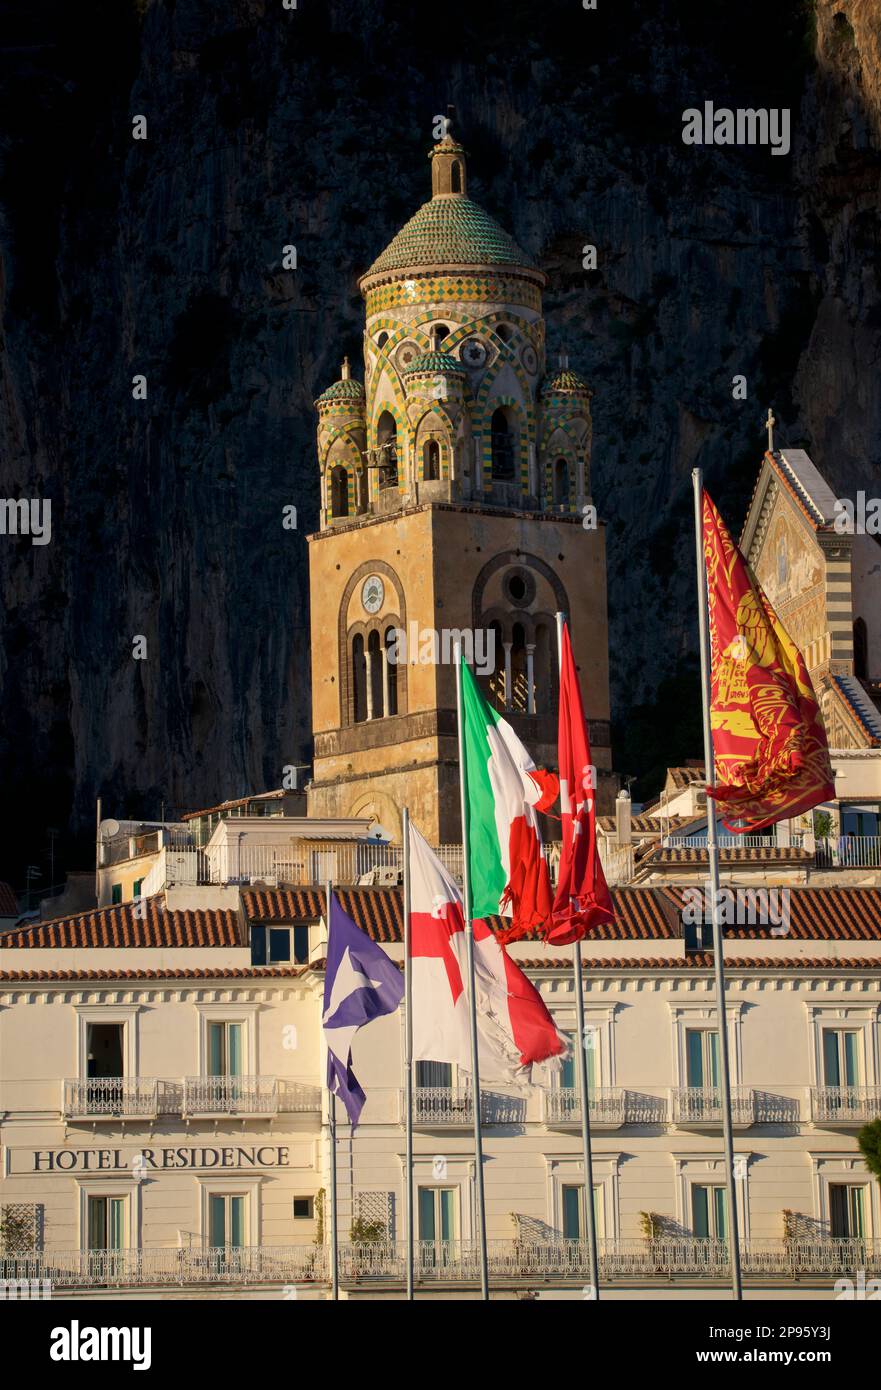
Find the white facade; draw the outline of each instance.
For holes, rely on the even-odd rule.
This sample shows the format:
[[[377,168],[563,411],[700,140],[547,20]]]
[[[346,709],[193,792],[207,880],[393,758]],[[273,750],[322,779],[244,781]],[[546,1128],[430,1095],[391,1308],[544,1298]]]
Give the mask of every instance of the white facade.
[[[253,967],[247,944],[170,945],[194,914],[164,910],[165,945],[16,947],[2,951],[0,989],[2,1207],[32,1211],[45,1268],[87,1287],[266,1282],[276,1291],[294,1284],[323,1297],[326,1256],[318,1236],[322,1190],[329,1189],[327,1108],[321,1031],[323,926],[315,919],[298,945],[303,965]],[[854,1139],[858,1127],[881,1112],[881,927],[875,917],[862,941],[846,926],[842,939],[761,937],[728,942],[728,1009],[741,1233],[747,1282],[780,1292],[795,1286],[785,1273],[798,1254],[820,1298],[854,1261],[873,1268],[881,1251],[879,1184],[868,1174]],[[585,1002],[592,1070],[595,1182],[603,1277],[650,1292],[669,1287],[669,1265],[677,1266],[690,1289],[724,1284],[724,1172],[713,1053],[714,993],[711,965],[654,927],[636,941],[625,930],[589,944]],[[583,1179],[578,1094],[552,1079],[531,1093],[483,1094],[486,1199],[493,1282],[501,1290],[523,1287],[547,1265],[552,1287],[578,1291],[586,1280],[579,1207]],[[354,1069],[369,1098],[354,1139],[339,1113],[338,1169],[344,1280],[359,1259],[380,1276],[375,1289],[396,1289],[405,1230],[403,1011],[364,1028],[355,1042]],[[474,1155],[470,1097],[462,1077],[424,1072],[416,1077],[415,1183],[421,1259],[429,1287],[463,1278],[475,1236]],[[544,953],[532,942],[515,945],[563,1030],[575,1029],[571,974],[564,952]],[[384,1241],[353,1251],[348,1243],[356,1216]],[[629,890],[630,920],[666,890]],[[229,932],[251,909],[243,896],[240,913],[217,912]],[[839,908],[814,896],[817,922]],[[862,894],[852,923],[875,895]],[[284,930],[277,905],[271,925]]]

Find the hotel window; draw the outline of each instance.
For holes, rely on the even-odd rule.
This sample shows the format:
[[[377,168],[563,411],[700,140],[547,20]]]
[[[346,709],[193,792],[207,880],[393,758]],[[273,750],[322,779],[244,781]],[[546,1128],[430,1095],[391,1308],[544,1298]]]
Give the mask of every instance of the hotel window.
[[[139,898],[142,894],[142,886],[145,879],[141,878],[134,881],[133,888],[133,898]]]
[[[240,1022],[210,1021],[208,1025],[208,1076],[241,1076],[243,1071],[242,1061],[243,1055],[243,1026]]]
[[[585,1191],[583,1183],[562,1186],[562,1227],[564,1239],[577,1240],[586,1238],[586,1216],[584,1195]],[[599,1234],[601,1205],[600,1186],[595,1184],[593,1188],[593,1210],[595,1231]]]
[[[111,888],[111,905],[122,904],[122,883],[114,883]]]
[[[830,1233],[833,1238],[863,1238],[866,1234],[866,1192],[864,1186],[847,1184],[829,1184]]]
[[[96,1023],[88,1022],[86,1028],[86,1065],[88,1078],[122,1078],[124,1074],[124,1023]]]
[[[314,1214],[314,1200],[312,1196],[293,1197],[293,1216],[295,1220],[303,1220],[312,1219]]]
[[[685,1034],[686,1048],[686,1085],[691,1088],[710,1089],[719,1086],[719,1038],[716,1030],[700,1029],[687,1029]]]
[[[862,1073],[860,1062],[860,1046],[861,1034],[850,1029],[823,1029],[822,1042],[823,1082],[825,1086],[837,1088],[860,1086]]]
[[[292,962],[299,964],[309,963],[309,932],[308,925],[304,925],[274,927],[264,926],[253,926],[250,933],[251,963],[257,965]]]
[[[87,1217],[88,1249],[95,1252],[102,1251],[119,1251],[125,1248],[125,1198],[106,1196],[89,1196],[87,1202]]]
[[[416,1061],[416,1070],[415,1083],[418,1087],[451,1088],[453,1084],[453,1073],[452,1064],[447,1062]]]
[[[456,1188],[419,1187],[418,1192],[418,1229],[420,1241],[435,1242],[446,1242],[456,1238],[455,1210]]]
[[[209,1245],[212,1249],[225,1249],[238,1248],[245,1245],[245,1199],[244,1195],[224,1194],[210,1194],[208,1199]]]
[[[596,1027],[587,1027],[585,1035],[589,1096],[594,1094],[598,1084],[600,1035]],[[578,1090],[579,1085],[577,1049],[578,1045],[577,1034],[567,1033],[567,1040],[570,1046],[570,1055],[563,1060],[560,1076],[561,1088]]]
[[[697,1184],[693,1184],[691,1189],[692,1207],[692,1229],[695,1236],[703,1238],[726,1239],[728,1234],[727,1201],[727,1194],[724,1186]]]

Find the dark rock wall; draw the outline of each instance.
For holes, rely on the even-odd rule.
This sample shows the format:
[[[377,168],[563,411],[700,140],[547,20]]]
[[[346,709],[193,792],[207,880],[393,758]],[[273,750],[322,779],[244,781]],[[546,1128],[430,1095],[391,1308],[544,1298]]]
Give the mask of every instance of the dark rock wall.
[[[865,485],[879,473],[881,0],[610,3],[585,12],[576,0],[449,0],[441,7],[388,0],[240,0],[100,0],[87,7],[8,0],[2,90],[0,433],[4,495],[52,497],[53,544],[0,538],[3,819],[0,836],[16,884],[25,862],[42,864],[46,825],[65,830],[61,858],[87,857],[96,794],[114,815],[158,815],[279,783],[282,765],[309,756],[306,534],[318,516],[312,398],[335,377],[343,353],[359,358],[362,312],[355,279],[428,193],[431,118],[453,101],[470,158],[471,190],[538,258],[552,279],[546,301],[549,338],[595,386],[594,495],[608,524],[613,676],[620,771],[654,776],[667,761],[698,752],[696,722],[680,714],[694,685],[690,469],[699,464],[733,525],[740,524],[763,447],[762,417],[773,402],[782,442],[806,446],[840,489]],[[683,146],[681,110],[706,99],[728,106],[791,106],[794,152]],[[599,269],[582,270],[583,244],[599,247]],[[281,269],[284,244],[297,244],[299,270]],[[131,399],[133,374],[148,376],[148,400]],[[282,529],[282,507],[298,507],[299,532]],[[733,374],[748,377],[748,400],[732,400]],[[148,140],[132,141],[131,118],[147,116]],[[148,660],[132,660],[134,635],[147,637]]]

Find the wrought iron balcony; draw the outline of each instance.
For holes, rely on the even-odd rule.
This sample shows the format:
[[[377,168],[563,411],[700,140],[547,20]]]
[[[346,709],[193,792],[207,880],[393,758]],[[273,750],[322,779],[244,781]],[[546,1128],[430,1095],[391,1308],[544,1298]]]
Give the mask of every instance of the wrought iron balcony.
[[[686,1087],[674,1089],[672,1093],[672,1120],[677,1127],[700,1129],[722,1127],[722,1105],[720,1087]],[[755,1123],[755,1099],[752,1089],[744,1087],[732,1087],[731,1094],[732,1126],[736,1128],[747,1128]]]
[[[209,1076],[196,1078],[168,1079],[128,1077],[110,1078],[69,1079],[63,1082],[62,1115],[67,1120],[113,1121],[179,1115],[189,1119],[195,1116],[289,1114],[321,1113],[322,1093],[318,1086],[286,1078]]]
[[[616,1129],[628,1122],[627,1109],[627,1092],[619,1088],[595,1088],[589,1095],[590,1127],[597,1129]],[[577,1088],[562,1087],[543,1091],[543,1115],[545,1124],[558,1128],[580,1128],[582,1111],[581,1097]]]
[[[52,1291],[75,1288],[153,1288],[190,1286],[328,1284],[330,1267],[328,1247],[305,1244],[295,1246],[154,1248],[113,1251],[54,1251],[0,1257],[0,1281],[48,1281]],[[638,1281],[653,1284],[690,1281],[699,1286],[725,1283],[730,1278],[728,1242],[685,1235],[655,1239],[598,1240],[599,1274],[603,1284]],[[832,1280],[864,1274],[867,1280],[881,1276],[881,1239],[815,1237],[807,1240],[740,1242],[743,1277],[752,1285],[817,1277]],[[569,1287],[590,1281],[588,1242],[550,1237],[545,1240],[492,1240],[487,1244],[490,1281],[503,1285],[546,1283]],[[480,1274],[479,1247],[474,1241],[416,1241],[413,1266],[417,1283],[478,1285]],[[382,1240],[339,1246],[340,1280],[345,1284],[369,1283],[401,1287],[405,1278],[405,1244]]]
[[[474,1120],[473,1095],[469,1087],[431,1087],[415,1086],[413,1090],[413,1125],[427,1128],[463,1128],[473,1126]]]
[[[158,1112],[158,1082],[154,1079],[123,1077],[105,1077],[82,1079],[66,1079],[63,1084],[62,1113],[65,1119],[116,1120],[131,1118],[153,1118]]]
[[[881,1116],[881,1087],[834,1086],[812,1087],[811,1094],[811,1121],[829,1128],[856,1129]]]
[[[182,1114],[188,1117],[201,1117],[221,1115],[247,1116],[252,1115],[276,1115],[279,1109],[278,1085],[275,1077],[218,1075],[184,1078]]]

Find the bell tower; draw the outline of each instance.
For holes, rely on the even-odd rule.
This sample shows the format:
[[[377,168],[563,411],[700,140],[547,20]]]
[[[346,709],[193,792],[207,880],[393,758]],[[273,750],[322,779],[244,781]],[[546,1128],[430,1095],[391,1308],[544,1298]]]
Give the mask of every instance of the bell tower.
[[[452,644],[459,633],[491,697],[541,764],[556,765],[556,610],[568,612],[599,777],[600,811],[612,810],[616,788],[611,772],[604,527],[592,521],[590,389],[564,357],[547,373],[542,297],[546,276],[495,220],[468,196],[466,150],[449,133],[430,150],[432,194],[359,280],[366,312],[362,387],[344,361],[339,379],[318,397],[318,458],[321,475],[320,530],[309,538],[314,762],[309,814],[329,816],[371,815],[398,837],[404,805],[433,844],[460,839]]]

